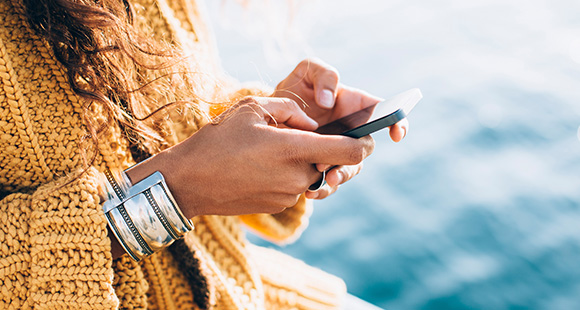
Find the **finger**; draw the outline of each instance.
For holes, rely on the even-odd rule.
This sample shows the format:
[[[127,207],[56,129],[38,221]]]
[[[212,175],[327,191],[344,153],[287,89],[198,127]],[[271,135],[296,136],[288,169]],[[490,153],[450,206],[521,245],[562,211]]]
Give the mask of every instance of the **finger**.
[[[308,199],[318,199],[319,195],[319,191],[308,191],[306,192],[305,193],[305,197]]]
[[[326,185],[322,187],[322,188],[315,192],[306,192],[306,198],[313,199],[323,199],[334,193],[340,186],[351,179],[355,176],[361,171],[363,165],[361,162],[360,164],[351,166],[338,166],[334,168],[327,172],[326,177]]]
[[[309,199],[323,199],[334,193],[338,188],[338,186],[334,187],[330,187],[328,184],[324,186],[319,190],[315,192],[307,192],[305,193],[305,197]]]
[[[328,170],[331,166],[332,165],[326,164],[316,164],[316,169],[320,172],[322,172]]]
[[[394,125],[390,127],[389,135],[394,142],[400,142],[406,135],[409,125],[409,121],[405,118]]]
[[[312,58],[303,61],[297,66],[300,67],[299,71],[306,72],[305,77],[306,81],[313,86],[315,98],[317,105],[328,110],[334,106],[336,94],[340,77],[338,71],[333,67],[318,59]],[[306,66],[306,69],[302,68]]]
[[[348,181],[358,174],[361,170],[363,166],[363,163],[357,165],[347,166],[339,166],[334,168],[327,172],[326,176],[326,180],[327,184],[331,187],[335,187],[344,183]]]
[[[374,149],[374,140],[369,136],[358,139],[337,135],[321,135],[310,132],[302,132],[292,133],[289,137],[289,142],[293,147],[294,160],[308,163],[333,165],[355,165],[371,154]]]
[[[263,108],[267,112],[262,116],[268,117],[276,124],[282,124],[292,128],[311,131],[318,128],[318,123],[307,115],[298,105],[295,101],[287,98],[257,97],[252,99]]]

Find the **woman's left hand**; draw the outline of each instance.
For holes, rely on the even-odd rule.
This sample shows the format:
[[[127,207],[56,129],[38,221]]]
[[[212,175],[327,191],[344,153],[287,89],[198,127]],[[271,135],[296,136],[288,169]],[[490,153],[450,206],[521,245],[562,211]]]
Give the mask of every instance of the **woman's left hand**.
[[[290,98],[303,105],[304,111],[321,126],[378,103],[382,99],[371,95],[361,90],[346,86],[340,83],[338,71],[331,66],[317,59],[306,59],[298,64],[294,70],[281,82],[277,86],[272,96]],[[362,163],[355,166],[338,166],[328,171],[326,177],[327,185],[315,192],[307,192],[305,197],[313,199],[322,199],[333,193],[339,186],[359,173],[362,167]],[[402,140],[406,134],[408,126],[407,118],[389,128],[390,138],[397,143]],[[321,172],[331,167],[331,163],[319,163],[316,168]]]

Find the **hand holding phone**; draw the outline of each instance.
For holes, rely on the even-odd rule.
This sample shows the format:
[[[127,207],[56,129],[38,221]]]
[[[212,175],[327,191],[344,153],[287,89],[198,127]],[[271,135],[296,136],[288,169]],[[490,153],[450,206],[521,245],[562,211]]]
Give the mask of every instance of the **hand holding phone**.
[[[392,126],[406,117],[420,100],[423,96],[418,88],[414,88],[389,98],[374,105],[351,114],[318,128],[315,132],[322,134],[338,134],[354,138],[360,138],[382,129]],[[309,191],[316,191],[326,184],[325,179],[326,171],[324,171],[321,179],[309,187]]]

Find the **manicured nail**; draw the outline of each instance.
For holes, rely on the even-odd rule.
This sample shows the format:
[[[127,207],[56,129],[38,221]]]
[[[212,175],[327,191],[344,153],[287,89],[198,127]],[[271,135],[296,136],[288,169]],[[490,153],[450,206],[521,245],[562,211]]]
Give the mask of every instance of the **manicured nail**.
[[[319,93],[318,103],[321,107],[330,108],[333,106],[334,102],[334,97],[333,92],[327,89],[322,89]]]

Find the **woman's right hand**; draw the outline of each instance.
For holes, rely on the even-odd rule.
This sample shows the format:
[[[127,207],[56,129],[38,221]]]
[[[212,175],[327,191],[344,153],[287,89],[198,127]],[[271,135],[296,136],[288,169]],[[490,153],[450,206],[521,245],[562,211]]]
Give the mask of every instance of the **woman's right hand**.
[[[158,154],[147,161],[126,172],[134,184],[157,170],[163,174],[172,193],[185,215],[190,218],[199,215],[234,215],[258,213],[277,213],[295,205],[300,195],[322,176],[313,164],[344,165],[356,165],[372,152],[375,142],[369,137],[359,139],[330,135],[320,135],[312,132],[319,125],[304,113],[293,100],[282,98],[246,98],[226,112],[219,122],[206,125],[186,140]],[[276,123],[286,125],[282,128],[277,128]]]

